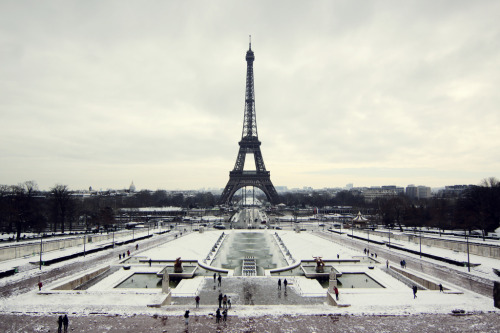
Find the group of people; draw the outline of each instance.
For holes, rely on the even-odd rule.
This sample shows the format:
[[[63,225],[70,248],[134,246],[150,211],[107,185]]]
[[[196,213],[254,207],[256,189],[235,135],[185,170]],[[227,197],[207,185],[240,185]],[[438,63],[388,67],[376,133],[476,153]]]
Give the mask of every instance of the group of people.
[[[281,286],[282,284],[281,279],[282,278],[278,279],[278,290],[281,290]],[[285,290],[286,290],[288,283],[287,279],[284,279],[283,284],[285,288]]]
[[[130,250],[127,250],[126,254],[125,252],[123,254],[119,254],[119,260],[126,258],[126,255],[129,256],[130,256]],[[136,250],[138,247],[138,245],[136,245]]]
[[[62,329],[64,325],[64,333],[67,333],[69,322],[69,320],[66,314],[65,313],[64,318],[61,314],[58,319],[58,333],[62,333]]]

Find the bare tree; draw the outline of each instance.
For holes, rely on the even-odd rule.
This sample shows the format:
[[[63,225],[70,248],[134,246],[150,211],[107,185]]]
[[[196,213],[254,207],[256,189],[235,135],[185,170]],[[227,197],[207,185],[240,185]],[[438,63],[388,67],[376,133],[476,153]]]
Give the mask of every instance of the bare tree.
[[[51,190],[51,196],[53,204],[54,232],[57,232],[57,227],[58,221],[62,231],[64,234],[66,221],[69,220],[69,230],[72,231],[72,220],[70,217],[68,220],[68,214],[71,208],[71,198],[69,190],[67,185],[56,184]]]

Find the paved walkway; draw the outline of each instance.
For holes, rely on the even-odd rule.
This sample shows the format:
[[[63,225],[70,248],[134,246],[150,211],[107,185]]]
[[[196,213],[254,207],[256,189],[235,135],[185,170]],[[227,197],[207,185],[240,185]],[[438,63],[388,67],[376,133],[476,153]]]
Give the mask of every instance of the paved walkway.
[[[293,287],[290,285],[285,289],[283,282],[285,278],[282,278],[282,285],[281,290],[278,290],[278,277],[223,277],[221,287],[218,286],[218,282],[214,283],[212,278],[205,278],[204,284],[200,293],[200,305],[218,305],[218,297],[220,293],[227,295],[230,300],[232,305],[304,305],[321,304],[326,301],[326,297],[303,297],[296,293]],[[173,305],[194,304],[194,298],[178,297],[173,297]],[[289,279],[289,283],[293,283],[293,278]]]
[[[340,316],[336,315],[296,316],[285,315],[275,316],[246,317],[228,316],[227,322],[215,323],[215,318],[211,315],[191,316],[188,327],[185,326],[183,316],[173,316],[161,315],[149,316],[91,315],[74,317],[69,313],[69,332],[89,333],[102,332],[114,333],[165,332],[230,332],[246,333],[279,332],[296,333],[309,332],[313,333],[328,332],[377,333],[400,332],[410,333],[459,332],[478,332],[489,333],[497,332],[500,325],[500,315],[492,313],[482,313],[463,316],[443,315],[375,316]],[[0,331],[5,333],[36,332],[57,332],[57,324],[58,312],[51,315],[30,315],[0,314]]]

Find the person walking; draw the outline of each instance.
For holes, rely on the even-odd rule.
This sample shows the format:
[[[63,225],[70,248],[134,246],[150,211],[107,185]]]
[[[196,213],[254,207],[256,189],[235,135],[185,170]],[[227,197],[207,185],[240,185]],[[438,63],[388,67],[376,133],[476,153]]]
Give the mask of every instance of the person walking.
[[[196,308],[199,308],[200,297],[198,294],[195,298],[196,306]]]
[[[40,280],[38,283],[39,291],[41,291],[43,284]]]
[[[223,308],[226,309],[227,309],[227,295],[224,295],[223,298]]]
[[[152,264],[152,260],[150,257],[149,262],[149,263],[150,268]]]
[[[231,301],[229,297],[228,300],[228,308],[231,309]]]
[[[216,323],[219,323],[221,318],[221,315],[219,307],[216,311]]]
[[[443,292],[443,286],[440,282],[439,287],[440,292]]]
[[[284,285],[286,291],[286,289],[288,284],[287,279],[284,279]]]
[[[67,333],[69,322],[69,320],[66,313],[63,318],[64,333]]]
[[[223,322],[226,322],[227,320],[227,316],[228,310],[226,309],[224,309],[222,313],[223,317]]]
[[[215,272],[213,276],[214,284],[216,283],[216,274]]]
[[[412,288],[414,297],[414,299],[418,297],[416,295],[417,293],[417,287],[415,284]]]
[[[62,315],[60,315],[58,319],[58,333],[62,333],[63,319]]]
[[[184,315],[186,328],[188,326],[189,322],[189,315],[190,311],[188,310],[186,310]]]
[[[389,268],[389,262],[390,261],[386,260],[386,268]]]
[[[222,306],[222,304],[223,296],[221,292],[218,297],[219,307],[220,309]]]
[[[221,287],[221,284],[222,278],[219,272],[218,279],[218,286]]]
[[[336,298],[337,302],[339,299],[339,291],[337,287],[338,286],[334,286],[334,291]]]
[[[281,290],[281,279],[279,279],[278,282],[278,290]]]

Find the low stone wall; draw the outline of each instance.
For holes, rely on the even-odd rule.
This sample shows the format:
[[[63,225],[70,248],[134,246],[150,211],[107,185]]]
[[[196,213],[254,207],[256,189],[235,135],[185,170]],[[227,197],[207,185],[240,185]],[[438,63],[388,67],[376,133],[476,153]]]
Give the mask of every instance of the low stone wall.
[[[427,280],[423,278],[410,273],[404,270],[391,266],[390,268],[400,274],[410,279],[425,288],[429,290],[439,290],[439,284],[437,284],[431,281]],[[443,290],[450,290],[448,289],[443,286]]]
[[[52,289],[54,290],[73,290],[97,276],[109,270],[110,266],[107,266],[100,269],[76,279],[59,286],[55,288]]]
[[[13,244],[12,246],[0,247],[0,261],[8,260],[39,255],[40,253],[40,241],[36,242],[31,242],[27,244]],[[55,240],[46,239],[42,241],[43,252],[47,252],[59,250],[66,248],[82,245],[84,241],[82,235]],[[107,234],[86,234],[87,239],[86,243],[105,241],[113,241],[113,233]],[[114,235],[115,242],[118,240],[118,236],[123,237],[132,233],[131,231],[129,232],[122,232]]]
[[[422,246],[429,246],[458,251],[465,253],[467,252],[467,244],[465,240],[461,241],[457,240],[443,239],[436,237],[423,236],[421,240],[422,242]],[[469,253],[480,256],[491,258],[500,258],[500,246],[496,245],[484,244],[478,243],[475,238],[473,241],[469,240]],[[391,234],[391,241],[403,241],[412,242],[416,244],[420,244],[420,239],[419,235],[403,234]],[[370,233],[387,239],[386,242],[388,242],[389,238],[386,232],[370,231]]]

